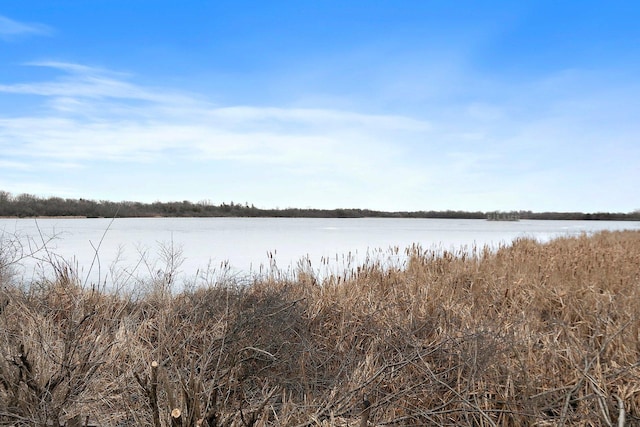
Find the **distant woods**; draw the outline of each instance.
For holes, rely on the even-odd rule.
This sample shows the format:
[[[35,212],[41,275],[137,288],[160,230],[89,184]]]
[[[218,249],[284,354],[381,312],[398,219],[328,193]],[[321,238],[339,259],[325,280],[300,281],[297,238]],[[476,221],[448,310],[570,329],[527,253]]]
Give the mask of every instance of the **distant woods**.
[[[307,209],[295,208],[261,209],[247,203],[241,204],[232,202],[215,205],[208,202],[198,202],[182,201],[145,203],[128,201],[115,202],[102,200],[74,199],[55,197],[43,198],[28,194],[13,195],[5,191],[0,191],[0,216],[9,217],[65,216],[98,217],[275,217],[355,218],[371,217],[390,218],[429,218],[484,219],[488,213],[477,211],[460,211],[456,210],[436,211],[432,210],[416,211],[402,211],[390,212],[365,209]],[[582,220],[640,220],[640,209],[630,213],[617,213],[603,212],[593,213],[571,212],[546,212],[518,211],[519,219]]]

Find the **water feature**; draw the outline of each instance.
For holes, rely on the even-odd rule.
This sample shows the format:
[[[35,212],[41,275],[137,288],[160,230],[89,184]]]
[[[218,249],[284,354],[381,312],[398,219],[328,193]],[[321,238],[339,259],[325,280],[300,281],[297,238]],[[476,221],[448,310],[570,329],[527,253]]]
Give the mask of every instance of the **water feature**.
[[[486,245],[493,247],[509,243],[517,237],[531,237],[544,241],[559,236],[593,232],[601,230],[640,229],[640,222],[612,221],[555,221],[523,220],[516,222],[447,219],[329,218],[150,218],[87,219],[83,218],[47,218],[43,219],[0,219],[0,234],[2,242],[13,242],[15,249],[27,256],[15,264],[20,275],[29,280],[50,273],[51,261],[71,265],[85,282],[121,283],[163,274],[175,268],[182,278],[220,274],[248,277],[272,271],[275,265],[280,272],[292,271],[303,258],[305,266],[320,275],[335,273],[346,268],[352,268],[369,258],[386,258],[387,262],[402,263],[405,248],[417,243],[426,249],[445,250],[465,250]]]

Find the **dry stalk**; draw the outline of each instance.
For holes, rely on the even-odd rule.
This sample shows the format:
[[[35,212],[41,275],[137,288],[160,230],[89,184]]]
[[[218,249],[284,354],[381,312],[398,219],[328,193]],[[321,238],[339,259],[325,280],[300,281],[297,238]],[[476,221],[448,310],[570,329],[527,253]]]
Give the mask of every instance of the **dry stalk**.
[[[61,283],[11,284],[4,274],[0,291],[0,382],[0,425],[57,425],[86,416],[102,424],[195,425],[206,427],[299,425],[477,425],[492,426],[597,424],[622,426],[640,420],[640,397],[635,387],[640,381],[637,353],[640,348],[640,232],[617,232],[557,239],[545,244],[523,238],[497,249],[473,248],[463,251],[425,250],[416,246],[409,248],[407,264],[390,266],[372,260],[346,273],[319,279],[304,265],[299,280],[280,271],[243,287],[224,284],[176,293],[165,292],[171,278],[164,278],[159,291],[129,299],[77,286],[76,275],[62,264],[56,271]],[[170,274],[177,258],[166,254],[169,265]],[[361,407],[364,393],[375,403]]]

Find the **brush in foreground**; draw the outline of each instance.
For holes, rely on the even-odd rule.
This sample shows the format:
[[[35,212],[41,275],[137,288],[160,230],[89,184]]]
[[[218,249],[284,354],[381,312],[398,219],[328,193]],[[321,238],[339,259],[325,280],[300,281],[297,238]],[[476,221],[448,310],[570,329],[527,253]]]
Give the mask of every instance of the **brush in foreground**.
[[[0,293],[0,425],[72,425],[86,419],[101,425],[186,426],[226,426],[467,425],[490,426],[553,425],[619,425],[640,423],[640,319],[640,232],[628,231],[558,239],[544,244],[523,238],[495,251],[483,248],[444,254],[409,247],[407,265],[391,268],[374,262],[359,267],[349,274],[321,279],[303,268],[292,278],[263,278],[246,287],[222,282],[171,295],[164,283],[152,283],[151,291],[141,296],[99,292],[79,286],[73,273],[27,285],[13,282],[8,274],[0,274],[3,281]]]

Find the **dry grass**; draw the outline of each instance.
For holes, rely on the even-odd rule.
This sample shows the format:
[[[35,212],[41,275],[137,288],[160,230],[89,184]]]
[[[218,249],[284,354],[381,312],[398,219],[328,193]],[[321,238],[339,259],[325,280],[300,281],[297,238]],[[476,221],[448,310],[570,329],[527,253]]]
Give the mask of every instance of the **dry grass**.
[[[0,271],[0,349],[0,425],[84,425],[87,419],[98,425],[189,426],[384,426],[457,425],[500,426],[605,425],[640,424],[640,232],[627,231],[558,239],[544,245],[524,238],[494,252],[477,247],[470,253],[437,253],[416,247],[408,249],[408,261],[403,267],[385,267],[373,261],[344,276],[321,279],[303,267],[293,278],[270,276],[244,287],[222,282],[172,295],[160,278],[143,297],[84,289],[71,271],[58,269],[58,277],[24,286]]]

